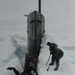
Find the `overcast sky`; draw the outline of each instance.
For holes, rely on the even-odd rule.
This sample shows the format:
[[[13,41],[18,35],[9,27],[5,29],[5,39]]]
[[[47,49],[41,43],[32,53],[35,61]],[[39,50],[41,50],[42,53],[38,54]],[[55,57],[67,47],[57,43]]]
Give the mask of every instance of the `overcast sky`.
[[[41,0],[42,2],[42,13],[45,17],[45,22],[46,32],[50,32],[50,31],[54,33],[75,33],[75,0]],[[38,0],[0,0],[0,27],[4,27],[9,24],[11,26],[13,25],[13,28],[16,24],[16,28],[18,24],[22,26],[23,24],[24,26],[24,22],[26,25],[26,21],[24,21],[28,18],[22,16],[25,14],[28,14],[33,11],[36,10],[38,10]],[[13,21],[13,24],[12,23]]]

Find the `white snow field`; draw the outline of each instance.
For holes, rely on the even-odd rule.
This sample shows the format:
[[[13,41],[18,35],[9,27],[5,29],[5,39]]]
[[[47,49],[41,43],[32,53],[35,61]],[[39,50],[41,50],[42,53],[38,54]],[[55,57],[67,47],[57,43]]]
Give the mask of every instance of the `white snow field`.
[[[38,74],[41,75],[50,75],[48,74],[55,75],[74,75],[75,73],[75,35],[59,34],[55,33],[57,34],[50,33],[52,34],[46,34],[45,32],[43,39],[42,38],[41,51],[39,57],[39,61],[37,69],[38,69]],[[25,57],[24,51],[25,52],[27,52],[27,36],[25,36],[21,34],[15,34],[11,36],[11,34],[7,35],[5,31],[4,35],[3,32],[0,36],[0,74],[3,75],[15,75],[13,71],[11,71],[7,70],[7,67],[14,67],[20,72],[22,72],[24,67]],[[47,69],[49,65],[50,61],[49,62],[47,66],[46,67],[46,63],[48,59],[50,53],[49,50],[48,46],[46,45],[48,41],[51,42],[53,42],[57,44],[59,48],[63,50],[64,51],[64,55],[60,62],[60,65],[58,71],[54,71],[55,65],[50,67],[49,71],[47,71]]]
[[[41,47],[41,51],[39,57],[38,70],[39,75],[50,75],[48,74],[56,75],[54,74],[59,75],[74,75],[75,73],[75,35],[69,34],[61,34],[55,33],[57,34],[51,33],[52,34],[45,33],[44,38],[43,36]],[[25,54],[24,54],[27,50],[27,34],[23,32],[24,33],[20,32],[21,33],[14,31],[16,32],[11,31],[13,32],[7,31],[9,32],[1,31],[0,34],[0,71],[1,75],[15,75],[13,71],[11,71],[7,70],[7,67],[11,67],[12,66],[16,68],[19,72],[22,72],[23,70],[25,59]],[[61,58],[60,66],[58,71],[54,71],[55,66],[50,67],[49,71],[47,71],[48,65],[46,67],[46,63],[48,59],[50,53],[47,45],[46,45],[48,41],[56,43],[60,49],[62,49],[64,51],[64,55],[62,59]]]
[[[13,71],[10,71],[6,69],[9,67],[15,67],[19,72],[23,72],[24,65],[25,61],[25,52],[27,52],[27,37],[19,33],[19,34],[16,33],[12,34],[12,37],[11,34],[9,34],[5,32],[0,32],[0,74],[3,75],[15,75]]]
[[[49,74],[54,75],[74,75],[75,73],[75,41],[74,43],[75,39],[75,36],[73,35],[69,35],[55,34],[45,34],[42,40],[42,42],[41,47],[42,45],[41,51],[39,57],[38,71],[39,75],[51,75]],[[62,49],[64,51],[64,55],[62,59],[60,61],[60,65],[58,71],[54,71],[55,65],[50,67],[49,71],[47,71],[47,69],[49,65],[50,61],[51,63],[51,58],[49,61],[47,66],[46,64],[50,54],[48,46],[46,45],[47,43],[48,42],[56,43],[60,49]]]

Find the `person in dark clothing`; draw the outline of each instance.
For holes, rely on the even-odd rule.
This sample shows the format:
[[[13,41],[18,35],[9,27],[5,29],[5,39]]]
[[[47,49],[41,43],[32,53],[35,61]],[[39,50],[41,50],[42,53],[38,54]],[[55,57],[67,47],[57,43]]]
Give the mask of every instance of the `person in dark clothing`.
[[[57,44],[53,43],[47,42],[48,47],[49,45],[50,54],[52,55],[51,62],[49,65],[52,65],[50,66],[54,65],[54,62],[56,62],[56,66],[54,70],[56,71],[57,69],[58,71],[60,59],[63,57],[64,52],[60,49],[58,48]]]

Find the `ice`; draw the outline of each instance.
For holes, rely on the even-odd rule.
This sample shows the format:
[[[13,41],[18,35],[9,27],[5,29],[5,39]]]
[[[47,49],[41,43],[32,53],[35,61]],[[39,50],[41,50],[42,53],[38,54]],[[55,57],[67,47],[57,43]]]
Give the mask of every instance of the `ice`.
[[[18,57],[17,57],[13,59],[6,64],[4,65],[0,65],[0,71],[1,75],[15,75],[15,73],[11,70],[7,70],[8,67],[13,67],[17,69],[20,73],[23,72],[23,68],[20,62]]]
[[[70,39],[71,38],[71,40],[73,41],[73,39],[70,37],[65,37],[67,36],[63,35],[60,37],[58,34],[58,36],[54,34],[55,35],[51,34],[45,34],[42,40],[42,42],[41,47],[42,45],[41,50],[39,57],[38,70],[39,75],[50,75],[48,74],[56,75],[54,74],[59,75],[64,75],[62,74],[67,75],[74,75],[75,71],[75,50],[71,50],[73,49],[68,47],[73,46],[74,46],[74,43],[72,42],[70,40],[70,42],[65,39],[67,38]],[[51,42],[53,42],[57,44],[59,48],[63,50],[64,51],[64,55],[62,59],[60,61],[60,66],[58,71],[56,72],[54,71],[55,65],[50,67],[49,71],[47,71],[47,67],[48,68],[50,61],[51,63],[51,57],[47,65],[46,67],[46,64],[50,54],[48,46],[46,45],[48,41]],[[67,49],[63,48],[64,47],[62,46],[67,47],[68,42],[69,42],[70,46],[69,44]],[[62,39],[63,37],[63,41],[62,41],[61,37]],[[61,43],[63,42],[63,44]]]
[[[11,38],[9,36],[5,36],[7,37],[4,37],[4,41],[0,44],[0,63],[3,63],[4,61],[9,59],[13,54],[16,50],[16,48],[12,45]]]

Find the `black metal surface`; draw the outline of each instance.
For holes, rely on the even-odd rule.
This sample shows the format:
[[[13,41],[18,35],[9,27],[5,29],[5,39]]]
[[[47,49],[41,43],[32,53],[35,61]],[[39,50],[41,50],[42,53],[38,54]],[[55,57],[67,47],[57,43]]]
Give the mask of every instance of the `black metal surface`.
[[[38,10],[40,14],[41,12],[41,0],[38,0]]]
[[[40,49],[40,45],[42,36],[43,36],[45,28],[44,30],[45,26],[44,28],[44,16],[38,12],[36,11],[35,11],[31,13],[30,14],[28,18],[28,26],[27,24],[28,28],[27,26],[28,31],[27,29],[28,33],[28,53],[32,54],[34,58],[36,56],[37,57],[39,53]]]
[[[40,50],[41,39],[44,33],[45,29],[45,25],[43,24],[45,24],[44,17],[42,14],[36,11],[35,11],[31,13],[30,13],[27,21],[27,25],[28,39],[28,55],[32,56],[29,58],[28,57],[27,55],[26,58],[25,62],[26,62],[25,65],[25,67],[26,65],[25,70],[31,68],[29,66],[30,62],[31,62],[35,65],[34,69],[37,71],[36,67],[37,67],[38,59],[39,54]],[[32,59],[30,58],[33,58],[33,61],[31,61],[27,61],[28,60]],[[27,67],[27,65],[28,65],[28,66]]]

